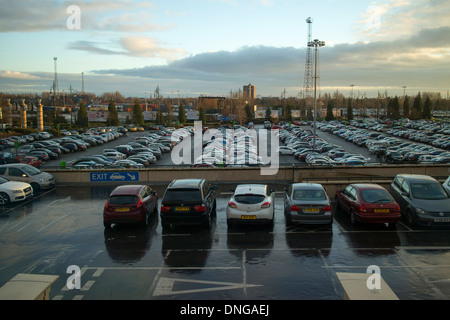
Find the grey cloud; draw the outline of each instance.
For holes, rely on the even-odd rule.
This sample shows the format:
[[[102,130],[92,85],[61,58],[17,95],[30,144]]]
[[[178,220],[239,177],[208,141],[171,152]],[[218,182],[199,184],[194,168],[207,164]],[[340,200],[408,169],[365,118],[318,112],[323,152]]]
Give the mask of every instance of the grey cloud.
[[[68,49],[78,50],[85,51],[97,54],[112,55],[126,54],[127,52],[126,51],[122,51],[107,49],[101,48],[98,43],[97,43],[90,41],[76,41],[78,42],[71,43],[68,47]]]

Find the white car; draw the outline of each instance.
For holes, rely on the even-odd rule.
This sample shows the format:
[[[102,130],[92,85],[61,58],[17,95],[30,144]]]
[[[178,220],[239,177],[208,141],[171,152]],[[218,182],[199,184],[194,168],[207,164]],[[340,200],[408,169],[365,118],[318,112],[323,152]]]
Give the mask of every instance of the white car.
[[[127,158],[128,157],[124,154],[117,151],[115,152],[104,152],[102,155],[109,159],[118,160],[122,160]]]
[[[0,205],[5,205],[11,202],[15,202],[25,200],[28,198],[33,196],[33,189],[30,184],[24,182],[14,181],[10,181],[0,176]]]
[[[274,201],[273,192],[268,185],[262,184],[242,184],[237,186],[232,196],[229,201],[226,211],[227,225],[231,227],[236,224],[267,224],[271,226],[273,225],[274,217]]]
[[[292,155],[296,152],[295,151],[292,147],[288,146],[280,146],[278,150],[279,154],[284,155]]]

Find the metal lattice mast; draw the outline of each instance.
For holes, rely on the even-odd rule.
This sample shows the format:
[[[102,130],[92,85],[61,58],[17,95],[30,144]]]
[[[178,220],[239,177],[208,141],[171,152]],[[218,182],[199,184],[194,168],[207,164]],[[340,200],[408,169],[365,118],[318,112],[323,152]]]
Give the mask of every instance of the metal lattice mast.
[[[305,68],[304,80],[303,93],[303,97],[306,98],[310,98],[312,97],[313,89],[313,69],[312,52],[312,48],[308,46],[307,45],[307,50]],[[307,17],[306,21],[308,25],[308,39],[307,44],[309,44],[312,40],[312,24],[313,22],[311,17]]]

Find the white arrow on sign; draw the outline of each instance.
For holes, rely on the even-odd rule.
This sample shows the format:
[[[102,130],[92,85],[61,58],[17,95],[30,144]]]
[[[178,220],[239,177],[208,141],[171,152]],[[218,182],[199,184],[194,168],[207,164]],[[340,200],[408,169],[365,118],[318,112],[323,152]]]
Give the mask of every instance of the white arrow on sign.
[[[214,281],[193,280],[185,279],[175,279],[160,277],[156,286],[152,296],[156,296],[182,294],[193,293],[224,290],[239,289],[252,287],[263,286],[261,285],[255,285],[239,283],[222,282]],[[205,285],[212,285],[213,287],[202,288],[196,289],[180,290],[174,291],[173,288],[175,282],[179,282],[199,284]]]

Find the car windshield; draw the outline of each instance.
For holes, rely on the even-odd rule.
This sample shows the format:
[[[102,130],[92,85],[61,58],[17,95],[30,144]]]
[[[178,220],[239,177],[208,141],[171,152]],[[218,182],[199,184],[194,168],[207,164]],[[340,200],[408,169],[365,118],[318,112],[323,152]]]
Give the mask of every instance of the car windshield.
[[[378,189],[374,189],[370,190],[362,190],[361,193],[362,200],[365,202],[372,203],[377,203],[392,202],[393,200],[389,193],[387,191]]]
[[[179,201],[190,202],[201,201],[201,194],[200,190],[196,189],[170,189],[166,191],[166,193],[163,200],[169,202],[172,201]]]
[[[129,205],[134,204],[138,201],[138,197],[133,195],[116,195],[118,196],[113,196],[109,197],[108,202],[109,204],[114,205]]]
[[[449,198],[449,197],[446,192],[439,183],[412,183],[411,186],[411,190],[413,197],[417,199],[436,200],[446,199]]]
[[[264,195],[252,194],[241,194],[239,195],[235,195],[234,198],[236,202],[244,204],[254,204],[262,202],[265,198],[265,196]]]
[[[323,190],[294,190],[293,199],[296,200],[326,200],[326,196]]]
[[[42,172],[38,169],[32,166],[25,166],[21,168],[26,174],[30,176],[36,175]]]

